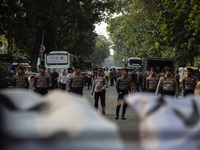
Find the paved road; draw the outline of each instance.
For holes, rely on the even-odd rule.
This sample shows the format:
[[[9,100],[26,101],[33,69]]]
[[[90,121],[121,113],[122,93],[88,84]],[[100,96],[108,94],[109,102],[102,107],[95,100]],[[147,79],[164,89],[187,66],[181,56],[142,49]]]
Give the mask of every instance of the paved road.
[[[115,112],[116,108],[117,96],[118,96],[116,91],[115,86],[109,86],[106,91],[106,113],[105,117],[114,122],[119,126],[121,136],[123,141],[125,142],[126,146],[132,146],[137,147],[139,142],[138,135],[138,126],[139,120],[138,118],[130,108],[128,106],[126,113],[126,119],[128,120],[124,120],[118,119],[120,120],[115,120]],[[84,89],[84,97],[86,97],[88,99],[92,106],[94,106],[94,100],[93,96],[90,95],[90,91],[89,89],[88,91],[86,86]],[[101,109],[100,100],[99,103],[99,113],[101,113]],[[121,107],[120,112],[121,114],[122,108],[122,107]]]

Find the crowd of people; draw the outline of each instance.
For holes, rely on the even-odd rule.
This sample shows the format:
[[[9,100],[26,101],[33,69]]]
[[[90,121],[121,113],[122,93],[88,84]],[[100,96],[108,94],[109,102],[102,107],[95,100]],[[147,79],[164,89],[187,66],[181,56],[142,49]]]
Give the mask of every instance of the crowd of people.
[[[106,91],[107,86],[116,86],[116,90],[118,94],[116,110],[116,115],[115,119],[119,119],[119,114],[121,105],[123,106],[122,109],[121,119],[125,120],[125,117],[127,105],[124,101],[124,96],[130,93],[141,92],[148,92],[156,94],[169,95],[179,97],[179,86],[180,77],[178,71],[173,75],[172,69],[167,67],[164,72],[156,73],[156,68],[152,68],[149,70],[145,69],[144,73],[139,69],[126,69],[128,68],[118,69],[113,68],[111,69],[106,68],[104,69],[100,68],[92,70],[89,68],[88,70],[82,71],[80,66],[75,66],[73,70],[73,68],[68,68],[67,73],[64,68],[59,75],[55,68],[51,71],[48,67],[47,70],[44,66],[40,66],[39,73],[32,78],[33,82],[29,81],[33,75],[29,66],[24,74],[23,68],[19,67],[17,70],[17,75],[15,75],[13,79],[14,87],[19,88],[28,88],[33,87],[34,91],[43,95],[47,94],[49,89],[57,89],[59,88],[63,90],[81,95],[83,95],[83,89],[87,82],[88,90],[92,89],[91,90],[91,95],[94,96],[95,103],[94,104],[95,109],[98,109],[98,104],[100,99],[102,110],[102,114],[105,115],[105,111],[106,103],[105,105]],[[182,87],[184,92],[184,96],[190,94],[194,94],[195,89],[197,80],[195,76],[192,75],[193,71],[191,68],[187,68],[186,72],[187,76],[182,79]]]

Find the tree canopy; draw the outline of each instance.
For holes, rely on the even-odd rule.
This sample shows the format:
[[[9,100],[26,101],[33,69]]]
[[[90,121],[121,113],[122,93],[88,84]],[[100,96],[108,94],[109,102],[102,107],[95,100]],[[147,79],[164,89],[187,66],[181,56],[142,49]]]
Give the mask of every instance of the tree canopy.
[[[132,0],[132,3],[128,3],[125,8],[122,15],[115,18],[109,22],[108,30],[113,43],[114,55],[115,60],[119,60],[120,62],[123,58],[132,57],[138,57],[142,58],[153,57],[173,58],[178,61],[180,65],[186,65],[186,63],[194,64],[194,60],[198,60],[199,56],[199,51],[200,33],[199,35],[200,27],[199,25],[200,21],[200,2],[197,0],[138,0]]]
[[[115,4],[115,0],[101,0],[103,1],[95,0],[53,0],[49,1],[45,0],[23,0],[19,1],[13,0],[9,0],[5,1],[2,1],[0,7],[0,13],[1,11],[0,20],[1,28],[0,33],[5,36],[8,40],[9,45],[13,45],[8,48],[8,53],[13,53],[15,52],[27,55],[28,58],[30,59],[33,70],[36,70],[36,65],[39,54],[39,49],[42,42],[46,47],[46,53],[47,53],[53,50],[65,50],[74,55],[79,56],[86,57],[92,54],[95,46],[96,46],[96,39],[97,35],[94,31],[94,24],[102,21],[109,18],[105,15],[107,13],[111,14],[114,10],[113,7]]]

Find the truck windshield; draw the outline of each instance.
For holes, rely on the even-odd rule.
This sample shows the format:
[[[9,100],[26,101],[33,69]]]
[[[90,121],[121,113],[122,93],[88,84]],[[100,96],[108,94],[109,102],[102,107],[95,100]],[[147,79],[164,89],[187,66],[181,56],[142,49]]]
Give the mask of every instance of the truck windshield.
[[[64,65],[68,64],[68,54],[51,54],[47,55],[46,62],[47,60],[47,65]]]
[[[142,60],[136,59],[130,59],[130,65],[142,65]]]

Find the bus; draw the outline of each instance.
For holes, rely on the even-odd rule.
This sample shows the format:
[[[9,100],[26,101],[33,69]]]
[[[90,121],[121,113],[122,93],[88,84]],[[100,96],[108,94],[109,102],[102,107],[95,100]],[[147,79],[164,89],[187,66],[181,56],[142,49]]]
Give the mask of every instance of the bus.
[[[52,71],[54,67],[58,73],[61,73],[61,70],[64,69],[66,70],[71,67],[77,64],[78,63],[78,59],[77,59],[71,54],[65,51],[52,51],[48,54],[45,54],[45,66],[46,68],[50,68],[51,72]]]
[[[131,57],[129,58],[128,59],[127,64],[127,68],[132,69],[137,69],[142,68],[143,64],[143,60],[140,58],[135,57]]]

